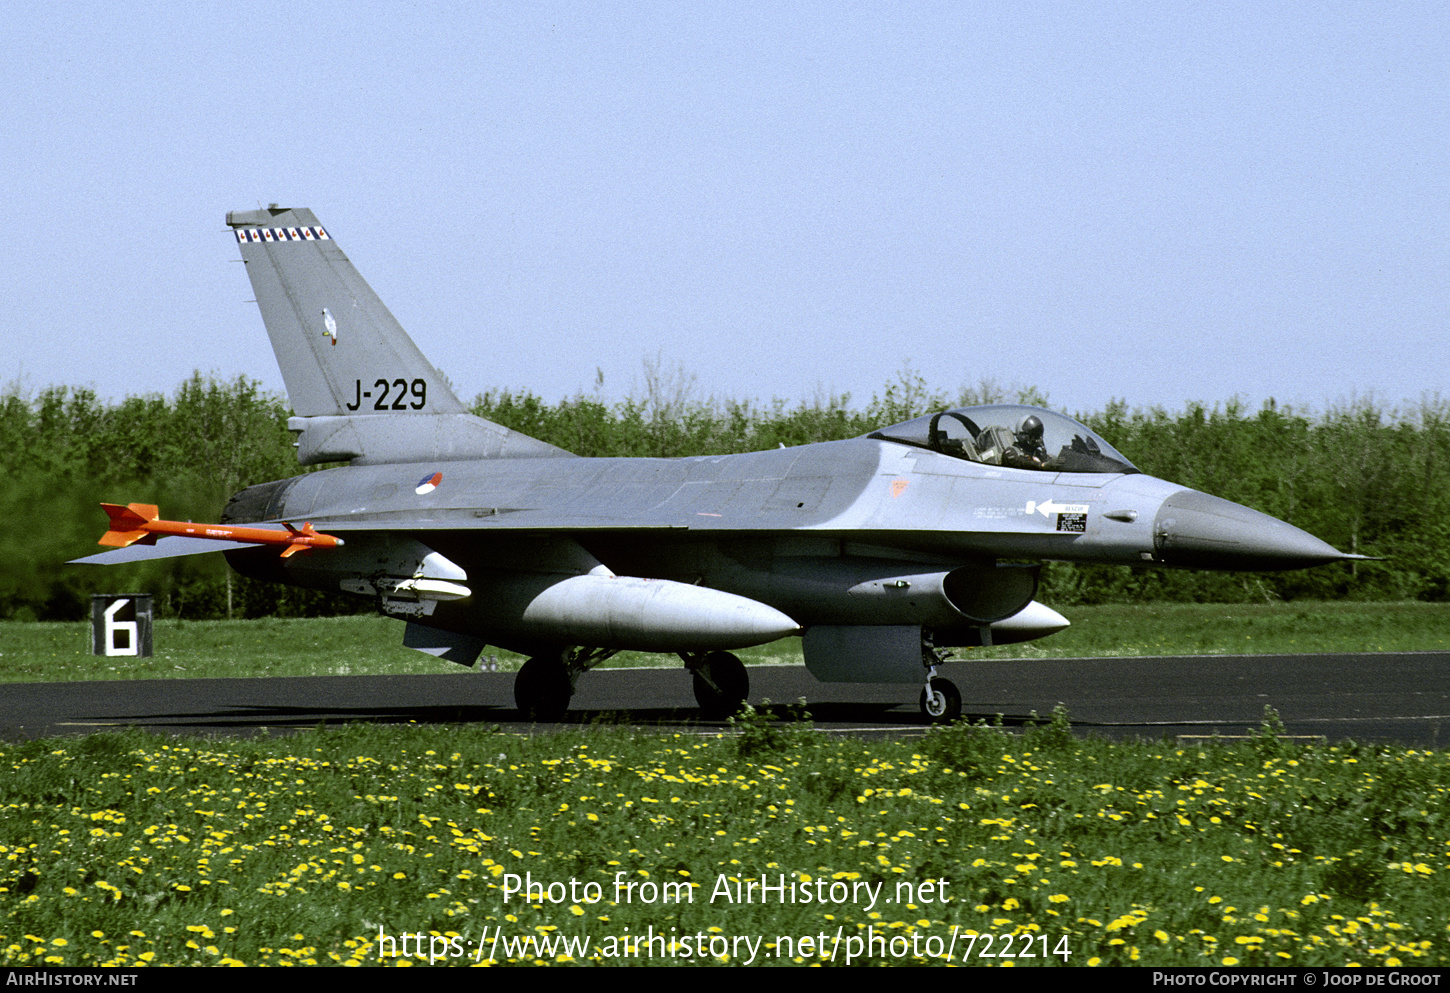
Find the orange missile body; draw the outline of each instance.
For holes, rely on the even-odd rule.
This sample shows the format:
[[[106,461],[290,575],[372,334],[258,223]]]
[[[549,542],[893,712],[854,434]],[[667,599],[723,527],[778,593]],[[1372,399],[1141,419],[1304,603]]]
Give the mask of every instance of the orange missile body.
[[[261,528],[160,520],[158,506],[134,503],[124,506],[101,503],[110,520],[110,528],[98,542],[103,545],[122,548],[135,544],[155,544],[159,536],[174,536],[233,541],[248,544],[284,545],[281,558],[312,549],[336,547],[345,544],[341,538],[316,532],[308,521],[300,530],[284,522],[285,531]]]

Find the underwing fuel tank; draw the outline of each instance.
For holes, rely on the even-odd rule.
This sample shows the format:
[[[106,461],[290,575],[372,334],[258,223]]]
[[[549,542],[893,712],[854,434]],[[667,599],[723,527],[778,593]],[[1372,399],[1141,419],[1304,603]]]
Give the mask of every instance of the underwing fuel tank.
[[[297,557],[282,567],[259,555],[232,555],[233,566],[249,575],[269,577],[285,571],[286,581],[314,588],[378,597],[384,614],[450,629],[460,626],[487,632],[499,645],[582,644],[608,649],[674,653],[751,647],[798,633],[802,625],[780,610],[745,596],[676,581],[615,575],[569,541],[532,545],[533,572],[518,568],[464,569],[426,545],[409,539],[368,535],[327,556]]]
[[[653,652],[708,651],[749,647],[799,633],[801,625],[777,609],[742,596],[674,581],[621,576],[517,574],[491,576],[475,586],[475,599],[486,605],[489,631],[513,641],[592,645],[604,648]]]

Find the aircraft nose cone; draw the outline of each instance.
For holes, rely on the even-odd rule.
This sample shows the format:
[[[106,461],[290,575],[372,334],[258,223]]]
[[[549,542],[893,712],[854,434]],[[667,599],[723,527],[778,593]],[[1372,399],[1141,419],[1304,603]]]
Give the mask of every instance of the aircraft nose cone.
[[[1340,551],[1302,530],[1270,516],[1235,503],[1194,490],[1184,489],[1170,495],[1161,505],[1154,522],[1155,557],[1164,564],[1189,568],[1228,570],[1282,570],[1303,568],[1356,557]]]

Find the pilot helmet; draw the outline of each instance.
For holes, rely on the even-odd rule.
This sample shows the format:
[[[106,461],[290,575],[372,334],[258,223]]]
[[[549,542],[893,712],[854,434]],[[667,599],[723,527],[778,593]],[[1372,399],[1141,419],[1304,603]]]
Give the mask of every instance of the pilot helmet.
[[[1019,422],[1016,429],[1016,433],[1019,438],[1028,439],[1040,443],[1042,439],[1044,430],[1043,424],[1038,416],[1030,414],[1023,417]]]

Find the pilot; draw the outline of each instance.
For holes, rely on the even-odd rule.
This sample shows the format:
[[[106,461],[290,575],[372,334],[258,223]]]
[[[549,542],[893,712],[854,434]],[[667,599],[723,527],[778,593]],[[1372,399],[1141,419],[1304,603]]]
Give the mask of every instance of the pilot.
[[[1043,439],[1044,428],[1041,420],[1036,415],[1028,414],[1019,420],[1013,433],[1013,444],[1003,452],[1001,464],[1009,467],[1025,469],[1041,469],[1047,461],[1048,456]]]

